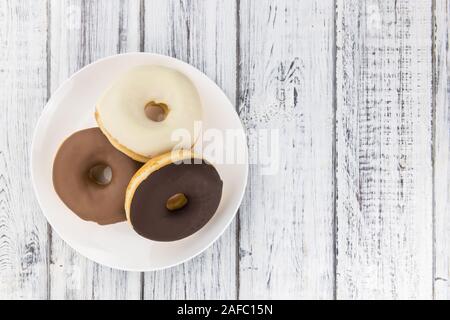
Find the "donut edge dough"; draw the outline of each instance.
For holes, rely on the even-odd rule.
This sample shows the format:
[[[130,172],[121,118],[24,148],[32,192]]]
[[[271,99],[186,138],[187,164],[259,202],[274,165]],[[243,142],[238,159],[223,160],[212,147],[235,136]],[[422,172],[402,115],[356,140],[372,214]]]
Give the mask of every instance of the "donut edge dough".
[[[114,147],[134,160],[140,162],[145,163],[151,159],[149,158],[144,156],[136,153],[133,151],[127,148],[121,144],[115,139],[114,139],[106,129],[103,124],[100,118],[100,116],[97,110],[95,112],[95,119],[100,129]]]
[[[149,160],[154,159],[159,156],[159,155],[155,157],[146,157],[142,155],[138,154],[122,145],[117,140],[112,137],[103,125],[96,109],[95,114],[95,119],[100,129],[114,147],[134,160],[143,163],[147,163]],[[193,149],[195,145],[201,137],[200,136],[196,137],[196,138],[191,146],[191,149]],[[161,154],[162,155],[168,153],[172,153],[167,151]]]
[[[138,170],[131,179],[126,190],[125,201],[125,209],[127,221],[131,226],[131,205],[134,194],[137,189],[142,182],[146,179],[153,173],[158,170],[166,166],[175,162],[182,161],[188,159],[194,158],[199,159],[204,159],[191,150],[182,149],[174,151],[165,153],[151,159]]]

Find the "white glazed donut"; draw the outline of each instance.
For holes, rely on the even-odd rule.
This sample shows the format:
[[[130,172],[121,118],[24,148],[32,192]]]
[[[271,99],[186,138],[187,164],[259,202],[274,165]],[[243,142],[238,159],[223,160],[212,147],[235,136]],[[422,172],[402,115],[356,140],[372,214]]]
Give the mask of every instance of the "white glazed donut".
[[[135,160],[144,162],[153,157],[169,151],[176,146],[189,149],[198,137],[194,136],[194,123],[201,120],[202,112],[200,97],[194,85],[187,76],[173,69],[161,66],[151,65],[141,65],[133,68],[127,72],[110,87],[97,102],[96,109],[96,119],[99,126],[114,146]],[[180,141],[172,140],[172,133],[179,128],[190,134],[191,140],[188,145],[180,145]],[[147,110],[158,110],[164,112],[152,116],[152,121]],[[146,109],[149,105],[153,108]]]

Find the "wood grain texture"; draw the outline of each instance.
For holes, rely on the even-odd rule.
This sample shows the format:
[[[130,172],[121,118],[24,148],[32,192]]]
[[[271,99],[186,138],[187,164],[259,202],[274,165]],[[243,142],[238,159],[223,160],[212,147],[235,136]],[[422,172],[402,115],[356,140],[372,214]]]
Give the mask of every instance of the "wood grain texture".
[[[434,151],[434,221],[435,225],[434,270],[434,298],[439,299],[450,299],[450,138],[450,114],[449,110],[450,90],[449,84],[450,80],[448,67],[450,62],[450,55],[448,51],[448,44],[449,22],[448,18],[450,2],[446,0],[436,0],[433,12],[434,14],[434,45],[433,49],[434,63],[433,74],[435,113],[434,120],[435,124]]]
[[[51,14],[50,45],[51,72],[49,76],[52,92],[68,77],[83,66],[100,58],[120,52],[131,51],[138,51],[140,42],[139,21],[139,1],[108,0],[94,1],[67,1],[53,0],[49,10]],[[75,252],[54,233],[52,232],[51,245],[50,281],[51,298],[56,299],[139,299],[141,294],[141,273],[122,272],[99,265],[81,256]]]
[[[423,298],[450,299],[450,90],[448,37],[450,1],[446,0],[387,1],[313,0],[46,0],[1,0],[0,5],[0,187],[0,298],[105,299],[208,299],[321,298],[356,299]],[[49,228],[33,195],[28,166],[33,130],[49,95],[69,76],[90,62],[115,53],[144,50],[176,57],[197,67],[218,83],[237,107],[248,134],[251,166],[247,190],[238,217],[215,244],[193,260],[170,269],[143,274],[116,271],[89,261],[72,250]],[[278,164],[276,174],[270,175],[269,160]]]
[[[0,6],[0,182],[0,299],[42,299],[47,297],[47,261],[48,257],[47,242],[47,224],[34,197],[29,173],[30,146],[35,125],[47,99],[46,74],[46,34],[47,18],[45,1],[31,1],[1,1]]]
[[[240,212],[240,229],[239,298],[246,299],[284,298],[332,298],[334,286],[333,214],[333,64],[334,8],[333,1],[241,1],[240,12],[240,82],[239,113],[248,131],[250,160],[258,165],[251,165],[248,186]],[[278,141],[275,132],[274,149],[270,148],[270,139],[262,136],[265,129],[278,130]],[[276,165],[277,172],[270,173],[262,155],[267,155]]]
[[[235,102],[236,76],[236,6],[235,1],[176,1],[152,0],[144,2],[145,15],[144,19],[145,51],[165,54],[186,61],[202,71],[217,83],[225,92],[231,101]],[[234,221],[216,243],[199,256],[188,262],[170,269],[145,274],[144,299],[236,299],[236,225]]]
[[[351,1],[337,0],[337,30],[337,115],[337,299],[432,298],[432,293],[432,129],[432,116],[431,31],[432,13],[430,1]]]

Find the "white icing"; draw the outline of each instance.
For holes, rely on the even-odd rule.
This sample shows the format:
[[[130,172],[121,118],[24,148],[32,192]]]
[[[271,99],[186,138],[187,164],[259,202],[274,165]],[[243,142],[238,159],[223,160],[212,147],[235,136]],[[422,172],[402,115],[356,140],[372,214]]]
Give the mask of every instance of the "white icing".
[[[194,134],[194,121],[201,121],[202,111],[200,98],[194,85],[185,75],[175,70],[161,66],[149,65],[135,67],[127,72],[105,92],[98,102],[96,108],[102,124],[108,133],[120,144],[138,154],[148,157],[152,157],[170,150],[175,146],[179,147],[180,141],[172,141],[171,136],[173,131],[177,129],[186,129],[192,138],[190,143],[182,147],[190,148],[197,138]],[[167,104],[169,110],[166,119],[160,122],[151,121],[145,114],[145,106],[150,101]]]

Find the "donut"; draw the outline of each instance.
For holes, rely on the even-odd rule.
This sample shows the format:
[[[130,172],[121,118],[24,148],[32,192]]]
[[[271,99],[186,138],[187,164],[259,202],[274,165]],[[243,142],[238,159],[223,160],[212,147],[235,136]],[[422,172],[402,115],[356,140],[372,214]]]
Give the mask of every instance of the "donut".
[[[136,173],[131,180],[126,192],[125,208],[127,219],[137,233],[148,239],[156,241],[173,241],[182,239],[193,234],[203,227],[214,215],[221,199],[223,183],[217,171],[213,166],[189,150],[179,150],[158,156],[150,160],[140,169]]]
[[[179,149],[190,149],[200,134],[199,130],[194,130],[194,123],[202,119],[202,109],[200,97],[194,85],[189,78],[180,72],[170,68],[154,65],[141,65],[131,69],[121,76],[111,87],[107,89],[98,101],[96,105],[95,117],[99,127],[115,147],[133,159],[142,162],[146,162],[153,157],[172,150],[175,146]],[[179,132],[185,134],[190,138],[180,142],[172,139],[173,130],[184,130]]]
[[[53,163],[53,183],[55,191],[68,208],[85,221],[93,221],[101,225],[110,224],[126,220],[124,208],[125,195],[127,186],[133,176],[142,164],[133,160],[112,146],[99,128],[88,128],[74,133],[65,140],[58,150]]]

